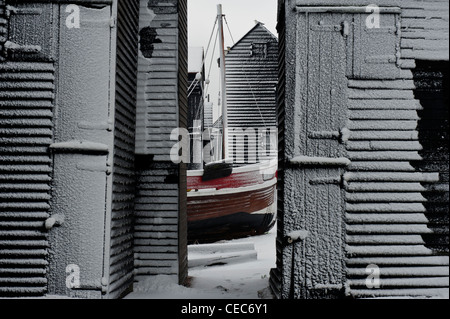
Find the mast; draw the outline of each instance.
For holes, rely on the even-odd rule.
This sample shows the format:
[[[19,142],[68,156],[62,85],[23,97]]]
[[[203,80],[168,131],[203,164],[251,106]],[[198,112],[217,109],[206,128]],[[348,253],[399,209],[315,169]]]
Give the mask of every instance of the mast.
[[[222,100],[221,98],[222,110],[223,132],[222,153],[222,157],[224,160],[228,158],[229,154],[228,141],[228,124],[227,103],[226,80],[225,57],[224,30],[223,32],[223,23],[222,4],[217,4],[218,20],[219,34],[220,56],[220,62],[221,82]]]

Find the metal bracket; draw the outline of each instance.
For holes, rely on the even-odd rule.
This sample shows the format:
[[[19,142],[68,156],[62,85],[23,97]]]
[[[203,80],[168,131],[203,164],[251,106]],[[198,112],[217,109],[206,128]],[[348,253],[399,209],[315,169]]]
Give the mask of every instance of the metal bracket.
[[[49,146],[54,152],[67,153],[92,154],[93,155],[109,155],[109,149],[108,145],[100,143],[89,142],[85,141],[68,141],[70,142],[55,143]]]
[[[348,21],[344,21],[343,23],[342,21],[342,35],[345,37],[349,36],[350,32],[350,25]]]
[[[340,143],[343,144],[347,143],[350,137],[350,130],[346,128],[344,128],[339,131],[313,131],[308,134],[308,137],[312,139],[328,139],[339,140]]]
[[[116,27],[117,25],[117,18],[114,16],[112,16],[110,20],[110,28],[112,29]]]
[[[291,232],[289,234],[288,233],[285,239],[286,243],[290,245],[299,242],[304,241],[310,234],[310,232],[305,230],[300,230]]]

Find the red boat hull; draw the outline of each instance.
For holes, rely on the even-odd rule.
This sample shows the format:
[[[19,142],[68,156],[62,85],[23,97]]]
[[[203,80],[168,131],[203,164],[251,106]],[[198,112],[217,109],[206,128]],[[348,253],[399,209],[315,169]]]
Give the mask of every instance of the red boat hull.
[[[219,240],[239,238],[245,236],[261,234],[266,232],[272,228],[275,222],[276,210],[276,189],[277,177],[273,169],[267,174],[255,167],[239,169],[230,176],[203,182],[199,173],[188,176],[188,186],[189,190],[187,203],[188,219],[188,236],[189,242],[213,242]]]

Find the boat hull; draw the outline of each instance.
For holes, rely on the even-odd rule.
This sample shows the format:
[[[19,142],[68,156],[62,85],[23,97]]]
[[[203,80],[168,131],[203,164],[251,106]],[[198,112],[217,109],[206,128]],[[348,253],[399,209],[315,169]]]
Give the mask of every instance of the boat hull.
[[[192,221],[188,223],[189,230],[188,235],[188,240],[190,244],[197,243],[211,243],[223,240],[228,240],[251,236],[261,235],[273,228],[276,218],[276,205],[274,204],[259,213],[255,213],[251,214],[247,213],[237,213],[220,217],[197,221]]]
[[[271,174],[265,174],[260,170],[253,167],[243,171],[239,171],[229,177],[203,183],[199,182],[198,177],[192,176],[189,185],[195,189],[188,192],[187,206],[188,216],[188,239],[189,243],[200,242],[211,242],[239,238],[247,236],[262,234],[270,230],[274,225],[276,218],[276,190],[277,178],[274,169]]]

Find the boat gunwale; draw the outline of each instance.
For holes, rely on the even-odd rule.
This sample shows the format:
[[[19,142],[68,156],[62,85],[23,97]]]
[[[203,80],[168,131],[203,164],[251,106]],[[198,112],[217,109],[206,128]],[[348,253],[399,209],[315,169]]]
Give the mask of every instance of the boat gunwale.
[[[207,189],[199,191],[191,191],[187,193],[189,199],[190,198],[207,197],[214,196],[218,196],[229,195],[238,193],[251,192],[271,187],[277,184],[278,181],[276,177],[275,177],[270,180],[263,183],[258,184],[254,185],[235,188],[212,189]]]
[[[273,169],[277,170],[278,166],[278,161],[276,160],[270,160],[270,161],[259,163],[233,168],[233,173],[231,174],[237,174],[246,173],[254,171],[261,171],[264,175],[264,171],[268,171],[272,169]],[[204,172],[204,170],[188,170],[187,172],[187,176],[190,177],[199,177],[203,176]]]

